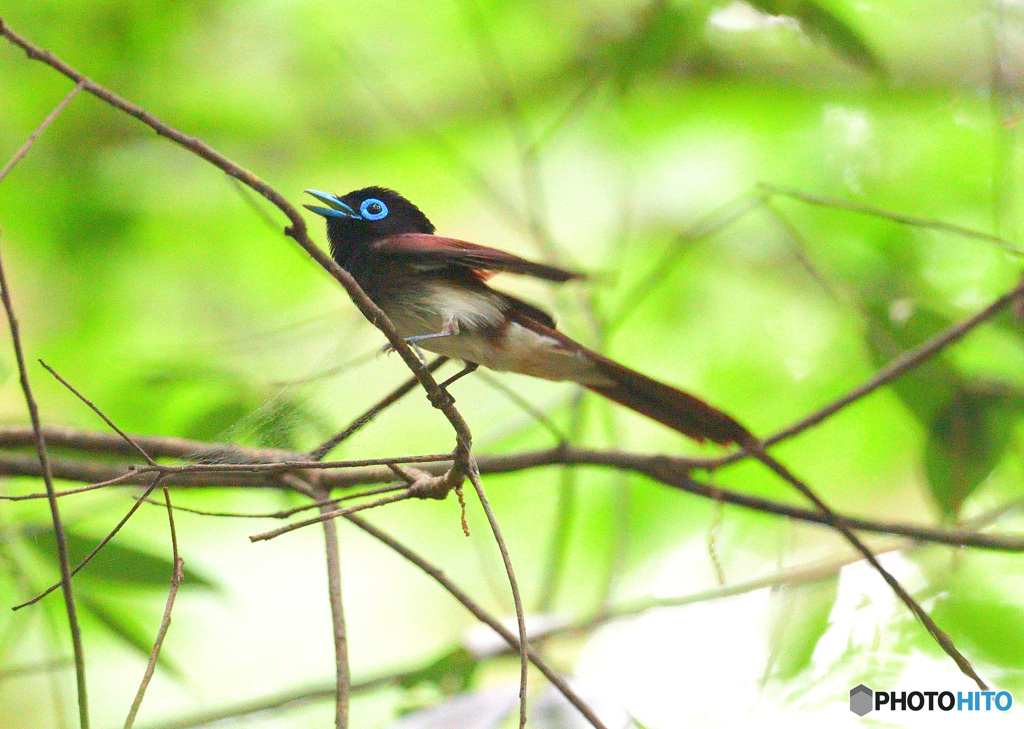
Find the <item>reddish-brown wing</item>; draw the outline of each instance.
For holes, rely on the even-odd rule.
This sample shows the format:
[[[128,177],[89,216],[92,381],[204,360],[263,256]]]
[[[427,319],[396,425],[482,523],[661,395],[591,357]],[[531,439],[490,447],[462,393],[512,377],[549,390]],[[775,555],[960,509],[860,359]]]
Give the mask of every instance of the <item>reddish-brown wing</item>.
[[[585,277],[580,274],[549,265],[533,262],[502,251],[459,240],[427,234],[415,233],[404,233],[377,240],[370,245],[373,252],[379,255],[398,258],[428,268],[441,268],[451,266],[463,267],[476,271],[483,281],[494,273],[505,272],[526,275],[554,282],[562,282]]]

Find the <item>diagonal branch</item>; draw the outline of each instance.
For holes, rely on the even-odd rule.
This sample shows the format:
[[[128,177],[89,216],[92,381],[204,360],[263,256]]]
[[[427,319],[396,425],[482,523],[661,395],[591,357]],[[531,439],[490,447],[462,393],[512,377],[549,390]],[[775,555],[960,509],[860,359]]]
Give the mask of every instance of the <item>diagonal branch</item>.
[[[171,622],[171,613],[183,575],[183,561],[179,554],[172,507],[168,490],[165,486],[163,492],[167,511],[172,549],[173,568],[163,617],[140,685],[124,724],[124,729],[132,728],[146,691],[154,673],[161,648]],[[159,476],[154,482],[154,487],[159,482]]]
[[[25,142],[15,153],[10,160],[0,171],[0,183],[29,151],[37,139],[56,119],[65,108],[77,95],[83,89],[83,85],[80,81],[50,113],[30,135]]]
[[[276,190],[256,175],[240,166],[196,137],[190,136],[167,124],[146,110],[91,80],[52,53],[37,46],[15,32],[0,17],[0,35],[23,50],[30,59],[44,63],[77,83],[86,91],[119,110],[141,121],[156,132],[195,154],[261,195],[283,212],[290,222],[284,232],[303,248],[310,257],[339,282],[361,313],[384,334],[392,348],[398,353],[423,387],[431,404],[443,413],[453,428],[456,438],[455,459],[446,476],[447,488],[453,488],[464,481],[473,439],[468,425],[454,405],[454,400],[434,379],[382,310],[362,291],[355,279],[310,239],[305,222],[298,210]]]

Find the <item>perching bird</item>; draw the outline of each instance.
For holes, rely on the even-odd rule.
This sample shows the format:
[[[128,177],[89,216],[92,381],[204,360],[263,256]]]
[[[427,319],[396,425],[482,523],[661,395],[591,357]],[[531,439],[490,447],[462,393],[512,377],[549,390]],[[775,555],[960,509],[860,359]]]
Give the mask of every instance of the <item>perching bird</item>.
[[[367,295],[385,312],[405,340],[436,353],[499,371],[511,371],[551,380],[571,381],[657,421],[697,441],[710,440],[720,444],[748,442],[753,436],[733,418],[691,395],[632,370],[585,347],[558,331],[551,316],[534,306],[490,287],[487,282],[497,272],[522,274],[558,283],[581,278],[580,274],[534,262],[491,248],[435,235],[435,227],[415,205],[396,192],[380,187],[367,187],[340,197],[315,190],[306,190],[329,207],[304,206],[325,219],[333,259],[353,276]]]

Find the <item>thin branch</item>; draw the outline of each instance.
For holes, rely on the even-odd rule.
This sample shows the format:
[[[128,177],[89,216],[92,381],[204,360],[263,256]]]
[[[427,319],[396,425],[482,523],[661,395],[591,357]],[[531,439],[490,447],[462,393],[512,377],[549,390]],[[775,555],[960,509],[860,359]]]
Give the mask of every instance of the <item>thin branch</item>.
[[[24,357],[17,319],[11,299],[9,286],[0,260],[0,295],[6,314],[19,373],[20,384],[29,413],[42,477],[45,485],[57,547],[62,589],[71,637],[75,661],[80,728],[88,729],[89,721],[84,652],[72,588],[66,537],[60,514],[48,455],[37,405],[32,393]]]
[[[139,453],[148,464],[155,467],[160,467],[143,448],[118,426],[97,406],[80,392],[44,361],[40,359],[39,363],[59,382],[94,412],[113,430]]]
[[[335,700],[336,714],[335,729],[347,729],[349,717],[349,704],[351,692],[351,678],[348,651],[347,635],[341,590],[340,551],[336,522],[331,518],[324,518],[323,523],[326,562],[335,654],[336,679],[335,686]],[[320,507],[322,514],[327,515],[331,509],[325,505]],[[321,496],[325,498],[330,495],[324,491]]]
[[[966,227],[930,218],[901,214],[871,205],[853,202],[848,200],[819,196],[793,188],[769,183],[759,183],[758,189],[769,195],[789,197],[811,205],[833,209],[839,209],[885,219],[905,225],[944,232],[971,239],[992,243],[1017,256],[1024,256],[1024,250],[1017,247],[1015,243],[999,236],[976,231]]]
[[[65,108],[83,88],[83,83],[79,82],[74,87],[29,136],[25,142],[16,152],[11,159],[0,171],[0,183],[7,176],[14,167],[29,151],[38,137],[50,126]]]
[[[155,723],[145,727],[145,729],[195,729],[229,719],[239,719],[255,714],[262,714],[287,709],[296,708],[321,701],[333,700],[337,692],[336,681],[332,680],[329,684],[319,684],[293,689],[256,699],[245,701],[235,705],[196,714],[184,718]],[[416,669],[365,680],[351,684],[351,691],[353,695],[372,691],[392,686],[401,686],[406,680],[415,676],[419,673]]]
[[[486,370],[477,370],[476,378],[496,390],[502,393],[506,398],[523,411],[553,436],[558,443],[564,443],[571,440],[543,411],[532,404],[515,390]]]
[[[297,522],[272,530],[256,534],[249,537],[251,542],[266,541],[307,526],[324,522],[361,511],[413,498],[413,494],[409,488],[400,493],[391,495],[369,502],[341,509],[331,509],[329,502],[320,502],[319,507],[321,512],[319,516]]]
[[[523,645],[516,635],[486,611],[437,567],[406,546],[361,517],[350,515],[345,518],[362,530],[383,543],[437,582],[471,613],[479,620],[490,627],[517,653],[523,651]],[[525,649],[529,660],[586,719],[596,729],[608,729],[589,706],[577,695],[563,678],[558,674],[531,648],[527,645]]]
[[[583,449],[563,445],[548,449],[476,457],[481,474],[507,474],[540,467],[569,465],[607,467],[640,474],[678,490],[773,515],[826,525],[828,520],[815,510],[736,492],[694,479],[690,474],[695,469],[707,467],[707,460],[610,450]],[[842,516],[856,530],[903,536],[927,542],[1011,552],[1024,551],[1024,537],[1012,534],[991,534],[903,522]],[[58,458],[51,460],[54,475],[59,478],[90,483],[108,478],[127,485],[146,485],[145,474],[123,472],[125,467],[107,463]],[[254,488],[280,488],[276,480],[257,473],[219,474],[179,472],[166,477],[164,484],[195,488],[220,487]],[[105,442],[114,454],[123,451],[125,444],[119,437],[104,433],[88,433],[65,428],[48,427],[43,429],[48,441],[61,448],[83,443],[89,452],[102,452],[100,445]],[[372,484],[394,483],[394,475],[387,467],[376,467],[319,473],[321,486],[343,489]],[[42,476],[38,460],[14,455],[2,455],[0,459],[0,475]],[[165,439],[174,447],[179,439],[151,436],[134,436],[152,453],[161,448]],[[0,443],[21,444],[25,428],[0,428]],[[444,475],[444,465],[423,464],[419,469],[433,475]],[[0,496],[0,500],[47,499],[46,493],[21,496]],[[193,445],[215,453],[219,446],[190,441]],[[78,494],[93,487],[58,492],[57,496]],[[238,446],[231,451],[236,455],[246,450]],[[301,454],[282,452],[293,458]],[[252,454],[265,453],[253,448]]]
[[[49,672],[59,670],[74,665],[73,659],[69,658],[55,658],[22,665],[18,665],[0,670],[0,683],[7,680],[37,673]]]
[[[1024,299],[1024,277],[1015,287],[995,300],[987,308],[933,336],[914,349],[908,350],[895,358],[864,383],[827,405],[766,439],[763,444],[767,447],[789,439],[817,425],[843,409],[902,376],[935,356],[944,349],[957,342],[993,316],[1017,301]],[[742,459],[743,453],[735,453],[718,459],[712,459],[705,462],[706,467],[715,468]]]
[[[568,550],[572,526],[577,515],[576,502],[578,487],[578,469],[563,466],[559,474],[559,480],[554,509],[555,522],[550,531],[550,541],[541,574],[535,607],[537,613],[546,613],[550,611],[562,581],[562,575]],[[560,441],[569,444],[578,440],[583,428],[583,413],[584,393],[580,389],[571,403],[569,433]]]
[[[985,692],[988,688],[986,684],[976,672],[970,662],[957,648],[950,637],[937,624],[918,602],[889,571],[884,568],[870,549],[854,532],[850,524],[844,519],[836,514],[805,482],[794,475],[786,466],[770,455],[756,439],[751,438],[751,442],[743,444],[744,449],[795,488],[814,504],[828,519],[829,524],[841,534],[868,562],[912,613],[916,616],[939,646],[956,664],[965,675],[974,680],[980,689]]]
[[[163,490],[167,511],[172,549],[173,568],[168,595],[162,620],[140,685],[124,724],[124,729],[131,729],[144,696],[153,675],[162,645],[171,621],[171,613],[180,584],[183,578],[183,561],[179,554],[173,515],[173,511],[168,490],[165,486]]]
[[[402,485],[392,484],[323,501],[319,501],[290,509],[271,512],[240,512],[199,509],[177,505],[173,507],[175,510],[196,515],[223,518],[250,519],[284,519],[299,513],[325,505],[335,507],[342,502],[405,489]],[[162,505],[152,499],[146,498],[139,499],[151,504]]]
[[[682,254],[687,250],[686,245],[696,243],[707,238],[724,229],[747,213],[763,204],[766,195],[747,193],[729,202],[698,220],[677,236],[667,248],[665,253],[640,281],[631,287],[621,299],[624,303],[608,321],[606,327],[606,336],[610,337],[628,317],[632,315],[651,292],[657,289],[658,284],[666,279],[665,272],[673,267]]]
[[[520,707],[519,728],[525,727],[527,718],[527,684],[529,657],[528,653],[529,649],[522,600],[510,557],[499,526],[485,493],[475,461],[471,460],[468,475],[487,518],[504,564],[513,599],[519,634],[519,647],[521,668],[519,693]]]

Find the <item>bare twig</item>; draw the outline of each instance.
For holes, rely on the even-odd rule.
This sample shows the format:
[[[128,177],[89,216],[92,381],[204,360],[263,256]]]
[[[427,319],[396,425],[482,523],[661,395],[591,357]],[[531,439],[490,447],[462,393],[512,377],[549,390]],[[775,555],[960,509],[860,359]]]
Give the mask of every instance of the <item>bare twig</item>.
[[[30,417],[41,473],[46,489],[56,541],[61,578],[61,584],[70,631],[75,661],[80,729],[89,729],[89,720],[84,653],[72,587],[66,537],[59,510],[57,497],[53,482],[50,463],[37,405],[32,393],[24,358],[18,324],[3,266],[0,260],[0,298],[5,309],[18,368],[21,387]]]
[[[124,724],[124,729],[131,729],[149,684],[153,676],[160,651],[171,621],[171,613],[180,584],[183,578],[183,561],[179,554],[173,515],[173,511],[168,490],[165,486],[163,490],[167,511],[172,550],[173,567],[167,599],[161,623],[140,685]]]
[[[485,493],[475,461],[471,460],[468,475],[480,501],[489,523],[504,564],[513,599],[519,633],[519,645],[521,666],[519,695],[520,703],[520,711],[519,724],[520,728],[525,727],[527,716],[527,681],[529,657],[525,617],[521,596],[509,554],[498,524]]]
[[[607,323],[606,328],[609,337],[619,328],[623,321],[633,314],[650,293],[656,289],[659,282],[665,280],[665,273],[686,250],[686,245],[698,242],[724,229],[753,209],[763,204],[766,195],[748,193],[716,209],[694,223],[686,230],[679,234],[668,247],[662,257],[639,282],[632,286],[622,299],[623,303]]]
[[[301,528],[358,512],[408,499],[414,497],[410,490],[406,490],[400,493],[391,495],[369,502],[341,509],[332,509],[329,502],[322,502],[318,505],[321,512],[319,516],[297,522],[272,530],[256,534],[249,537],[251,542],[266,541]]]
[[[885,219],[905,225],[944,232],[971,239],[992,243],[1015,255],[1024,256],[1024,252],[1014,243],[999,236],[981,232],[962,226],[930,218],[901,214],[871,205],[858,203],[847,200],[816,195],[793,188],[769,183],[759,183],[758,188],[768,195],[788,197],[811,205],[833,209],[839,209]]]
[[[802,480],[797,477],[784,465],[765,451],[764,447],[752,438],[751,441],[743,444],[744,449],[808,498],[828,519],[829,524],[841,534],[868,562],[906,606],[918,619],[941,648],[956,664],[965,675],[974,680],[981,690],[987,690],[987,685],[976,672],[970,662],[957,648],[951,639],[894,576],[883,567],[869,547],[856,535],[848,522],[837,514]]]
[[[39,363],[56,379],[67,389],[91,409],[113,430],[139,453],[148,464],[155,467],[160,467],[142,447],[120,428],[97,406],[80,392],[44,361],[40,359]]]
[[[59,670],[74,665],[73,659],[69,658],[55,658],[32,663],[14,666],[0,670],[0,683],[9,679],[16,678],[37,673],[49,672]]]
[[[82,89],[83,85],[80,81],[47,116],[42,122],[29,136],[25,142],[16,152],[11,159],[0,171],[0,183],[14,167],[28,152],[36,140],[53,122]]]
[[[561,443],[569,442],[571,439],[541,410],[535,406],[512,388],[507,385],[498,378],[484,370],[478,370],[476,378],[503,394],[514,404],[526,413],[534,421],[540,425],[555,438],[556,442]]]
[[[335,729],[347,729],[349,717],[349,704],[351,692],[351,680],[346,627],[342,597],[340,562],[340,548],[338,539],[336,522],[331,518],[324,518],[323,523],[326,562],[335,652],[335,700],[336,714]],[[331,509],[325,505],[320,507],[322,514],[327,515]],[[328,497],[329,493],[323,492],[321,497]]]
[[[332,680],[329,684],[318,684],[284,691],[272,695],[245,701],[234,705],[200,713],[178,719],[150,724],[144,729],[194,729],[230,719],[238,719],[255,714],[261,714],[304,706],[315,702],[333,700],[337,692],[336,681]],[[393,686],[400,686],[407,679],[415,676],[419,672],[412,670],[373,678],[353,683],[350,690],[353,695]]]
[[[1015,287],[995,300],[988,306],[974,315],[933,336],[914,349],[908,350],[891,361],[866,382],[818,410],[766,439],[763,445],[770,446],[791,438],[822,422],[843,409],[902,376],[935,356],[944,349],[957,342],[993,316],[1017,301],[1024,299],[1024,278]],[[706,461],[704,465],[714,468],[736,461],[743,457],[743,453],[735,453],[721,458]]]
[[[546,613],[551,610],[560,585],[571,534],[571,529],[577,514],[576,503],[578,488],[578,469],[565,467],[560,470],[558,488],[555,498],[554,514],[555,522],[550,532],[550,541],[541,575],[535,606],[537,613]],[[579,439],[583,426],[584,391],[579,390],[571,403],[569,433],[560,441],[568,445]]]

